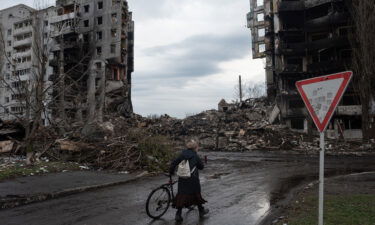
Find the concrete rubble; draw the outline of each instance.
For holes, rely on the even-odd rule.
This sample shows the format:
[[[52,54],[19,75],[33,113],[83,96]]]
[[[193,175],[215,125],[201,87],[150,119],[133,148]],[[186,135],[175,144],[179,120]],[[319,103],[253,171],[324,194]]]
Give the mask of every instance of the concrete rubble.
[[[167,164],[172,156],[175,149],[183,149],[185,140],[192,139],[198,139],[202,149],[209,151],[250,151],[254,150],[269,151],[294,151],[307,154],[316,154],[319,150],[319,140],[317,136],[310,137],[306,134],[293,131],[283,125],[278,124],[279,111],[275,105],[271,104],[265,99],[247,99],[241,103],[229,104],[222,100],[219,104],[218,110],[213,109],[182,119],[178,119],[165,115],[158,117],[146,118],[139,115],[133,114],[131,118],[127,118],[117,115],[108,115],[104,123],[93,123],[89,125],[93,128],[90,133],[84,133],[81,126],[77,125],[75,129],[67,133],[62,137],[54,136],[52,132],[48,132],[48,128],[41,133],[48,133],[50,138],[46,139],[46,134],[40,136],[37,141],[37,145],[42,149],[39,155],[47,157],[53,160],[64,160],[82,163],[87,163],[97,168],[127,171],[143,169],[148,170],[158,170],[163,169],[161,165]],[[375,142],[364,144],[360,141],[349,141],[337,139],[327,139],[327,154],[359,154],[364,151],[374,151]],[[10,143],[3,139],[0,145],[4,145],[3,150],[9,148]],[[42,143],[45,139],[48,143]]]
[[[313,153],[319,151],[319,139],[316,137],[308,137],[306,134],[294,131],[276,122],[280,111],[276,106],[269,103],[264,99],[248,99],[242,103],[229,105],[227,111],[222,110],[223,100],[219,104],[219,110],[209,110],[186,118],[182,120],[175,119],[165,115],[157,119],[143,119],[137,124],[142,127],[146,127],[150,131],[155,134],[170,135],[182,148],[184,139],[195,138],[199,140],[203,149],[217,151],[239,151],[262,150],[291,150],[306,153]],[[327,140],[327,151],[332,153],[339,152],[344,153],[355,152],[360,150],[369,151],[373,150],[374,144],[364,145],[359,141]]]

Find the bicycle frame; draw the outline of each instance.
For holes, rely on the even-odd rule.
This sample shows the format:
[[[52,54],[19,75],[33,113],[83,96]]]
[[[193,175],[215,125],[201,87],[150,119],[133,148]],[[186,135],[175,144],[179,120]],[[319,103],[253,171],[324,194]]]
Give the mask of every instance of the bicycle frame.
[[[171,195],[172,203],[172,207],[175,208],[174,202],[174,198],[175,198],[173,185],[178,182],[177,181],[176,179],[175,182],[172,178],[172,176],[169,176],[169,182],[166,184],[161,185],[161,187],[165,187],[166,188],[170,191]]]

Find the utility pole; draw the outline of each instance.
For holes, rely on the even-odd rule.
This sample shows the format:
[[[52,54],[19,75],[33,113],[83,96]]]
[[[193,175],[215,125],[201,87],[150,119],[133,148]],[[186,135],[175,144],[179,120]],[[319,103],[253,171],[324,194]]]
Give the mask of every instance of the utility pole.
[[[242,91],[242,86],[241,75],[239,75],[239,93],[240,103],[242,103],[242,96],[243,98]]]

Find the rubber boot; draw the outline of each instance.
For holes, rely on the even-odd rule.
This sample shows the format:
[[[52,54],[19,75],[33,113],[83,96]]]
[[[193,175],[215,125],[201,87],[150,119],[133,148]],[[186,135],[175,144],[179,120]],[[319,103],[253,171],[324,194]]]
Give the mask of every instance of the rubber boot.
[[[182,208],[178,208],[176,213],[175,220],[177,222],[182,222],[183,221],[182,214]]]
[[[198,205],[199,215],[200,218],[202,218],[207,214],[209,213],[209,210],[204,208],[202,205]]]

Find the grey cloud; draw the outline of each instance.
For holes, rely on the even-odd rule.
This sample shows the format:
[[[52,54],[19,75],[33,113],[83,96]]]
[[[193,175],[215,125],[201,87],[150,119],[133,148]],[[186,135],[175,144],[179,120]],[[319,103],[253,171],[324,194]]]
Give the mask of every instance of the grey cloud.
[[[169,0],[128,0],[128,2],[130,10],[134,12],[134,16],[136,17],[137,21],[137,22],[142,21],[151,20],[157,18],[165,18],[169,17],[168,11],[166,7],[167,1]]]
[[[182,41],[182,42],[169,45],[150,48],[143,51],[143,53],[149,57],[157,57],[162,64],[166,67],[165,70],[167,72],[158,75],[165,78],[174,77],[182,78],[189,77],[200,77],[214,74],[220,71],[219,64],[222,62],[238,59],[250,54],[250,45],[249,47],[250,38],[246,32],[237,34],[217,36],[211,35],[201,35],[193,36]]]

